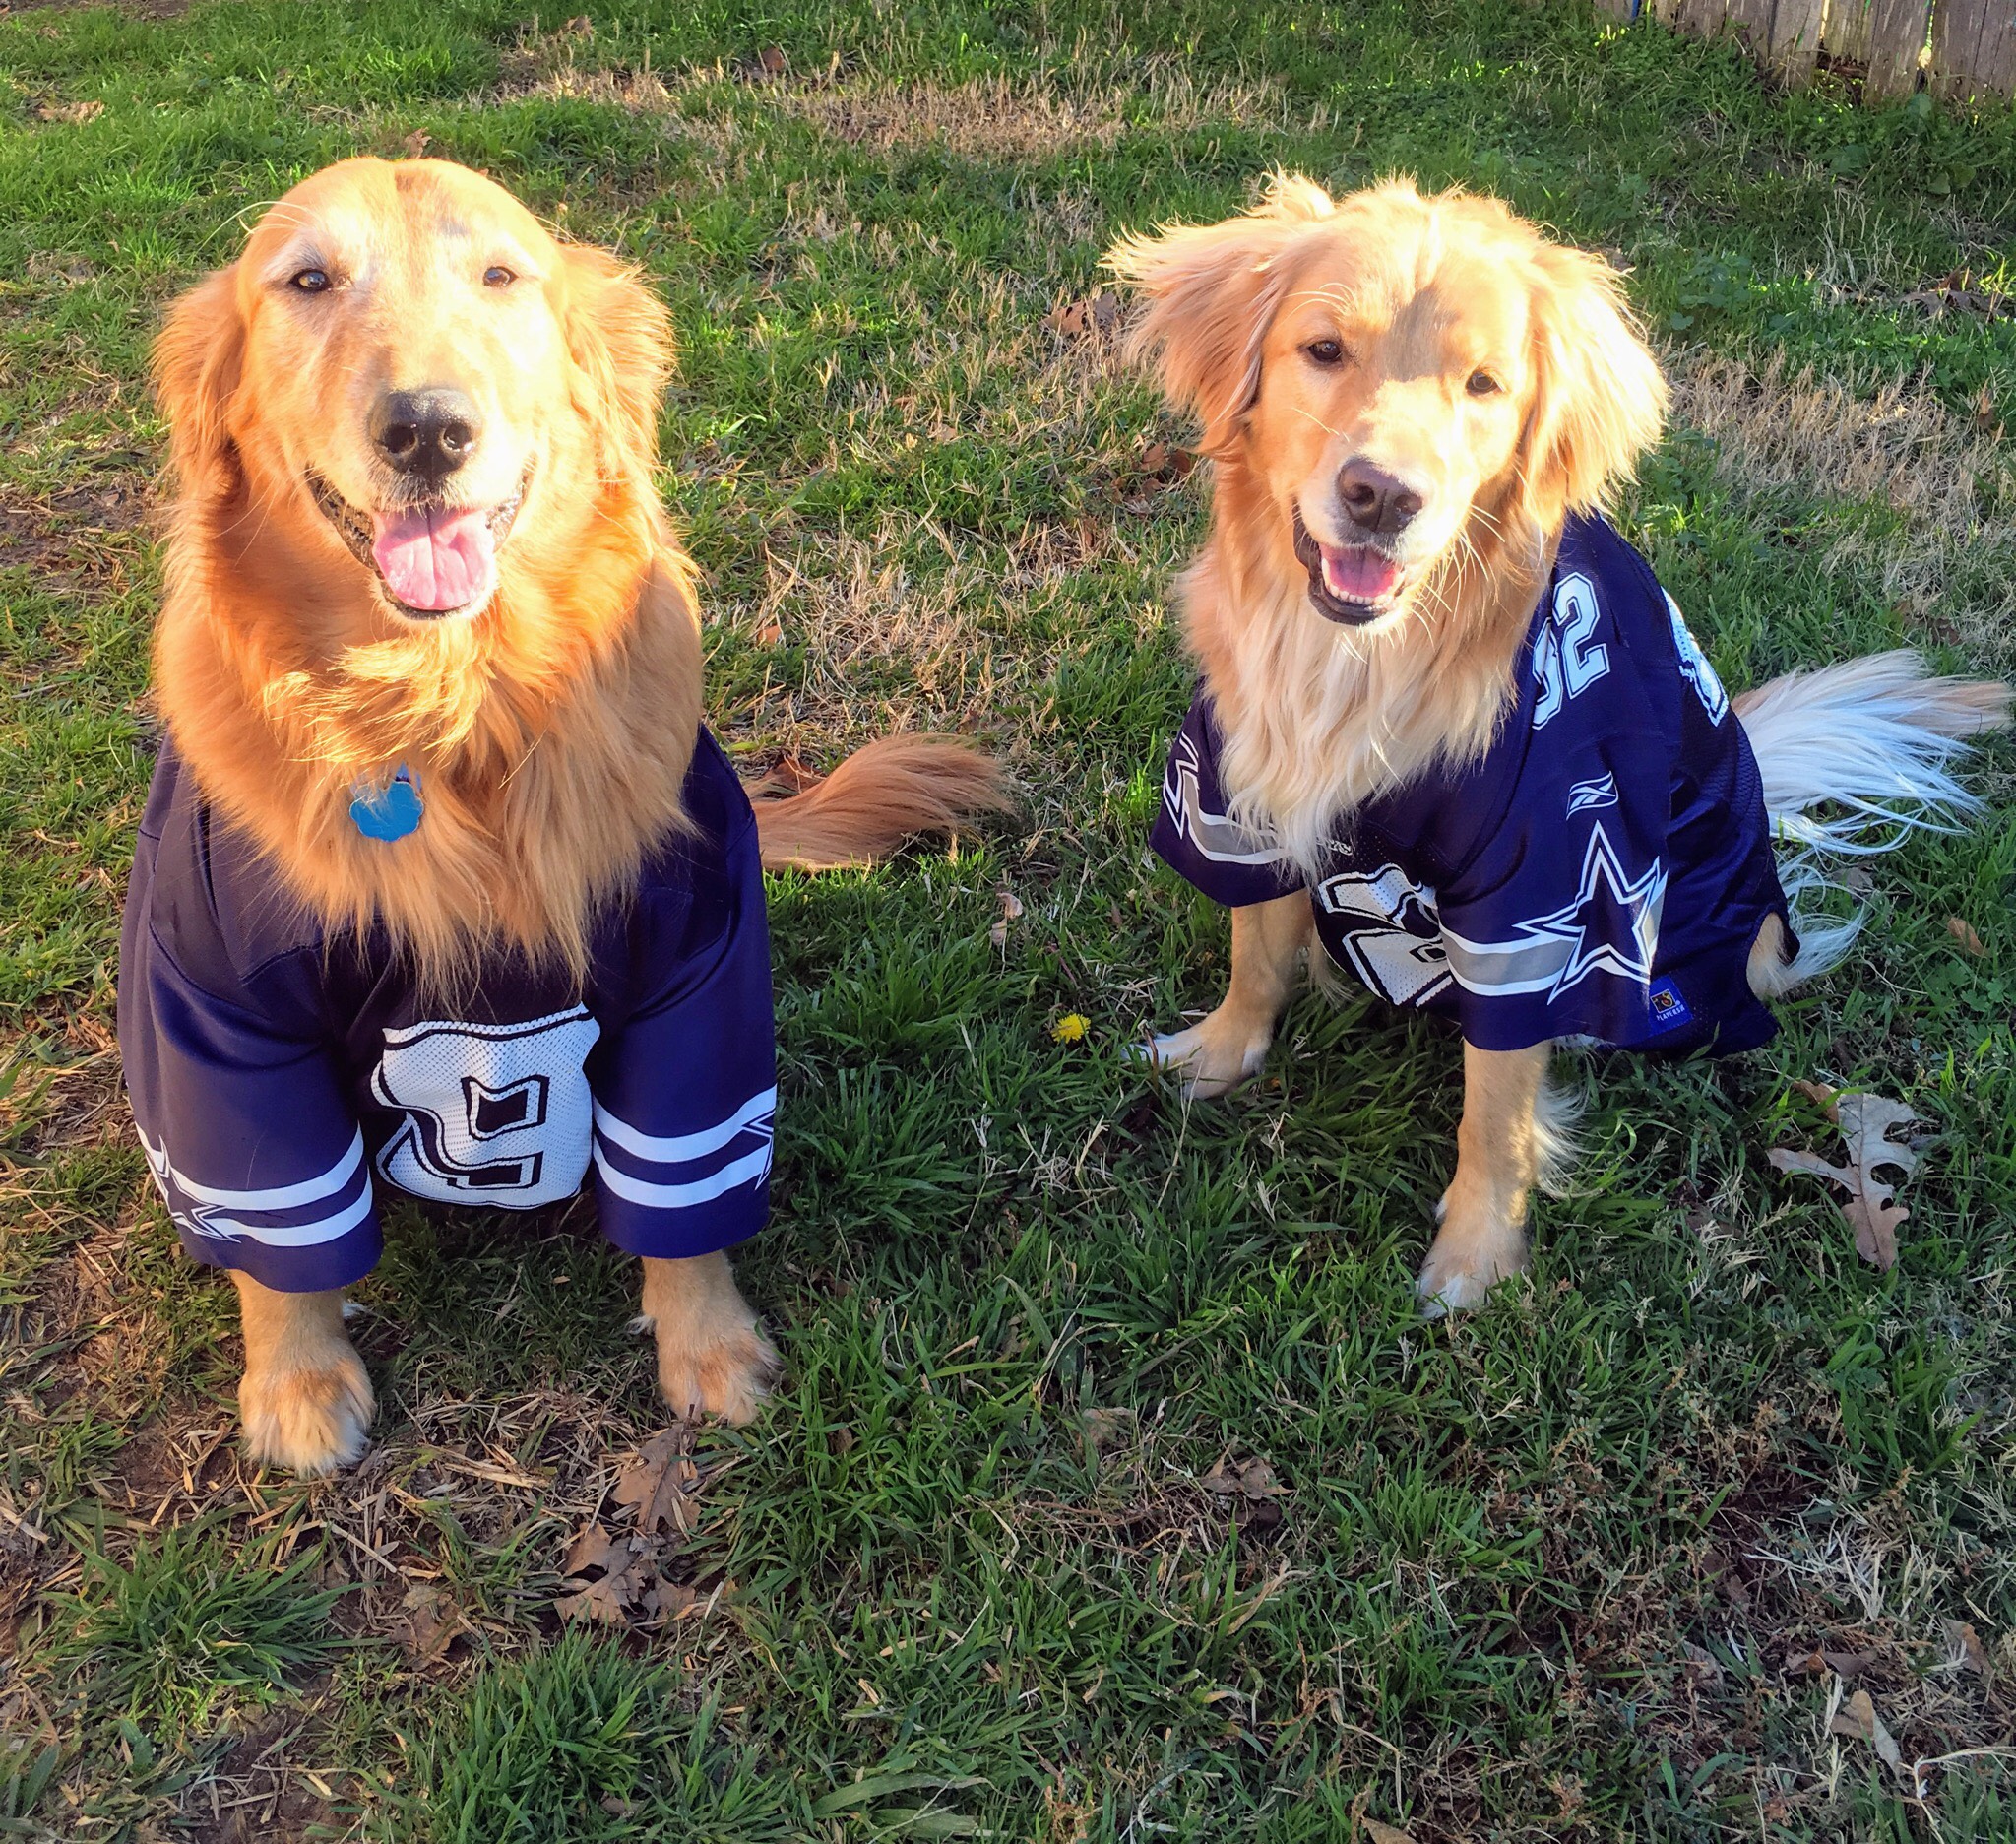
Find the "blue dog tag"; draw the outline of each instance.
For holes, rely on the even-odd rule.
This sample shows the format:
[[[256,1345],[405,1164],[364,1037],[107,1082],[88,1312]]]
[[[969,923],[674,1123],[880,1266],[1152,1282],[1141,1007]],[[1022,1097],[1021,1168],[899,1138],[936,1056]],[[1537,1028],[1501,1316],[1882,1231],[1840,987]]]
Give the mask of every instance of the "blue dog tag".
[[[379,841],[396,841],[416,831],[425,812],[416,780],[403,764],[383,790],[373,794],[360,787],[354,791],[349,810],[353,822],[363,836]]]

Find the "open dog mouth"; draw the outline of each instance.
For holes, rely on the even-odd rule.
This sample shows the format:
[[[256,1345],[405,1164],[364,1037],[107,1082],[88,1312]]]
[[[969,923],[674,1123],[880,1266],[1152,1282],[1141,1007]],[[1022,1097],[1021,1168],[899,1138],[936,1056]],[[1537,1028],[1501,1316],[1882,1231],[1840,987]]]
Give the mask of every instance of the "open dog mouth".
[[[1337,624],[1353,626],[1368,624],[1395,610],[1410,572],[1377,547],[1369,544],[1336,547],[1323,544],[1306,528],[1297,505],[1292,512],[1293,544],[1296,557],[1308,571],[1310,600],[1320,614]]]
[[[432,619],[480,607],[497,586],[497,556],[522,503],[530,475],[507,500],[486,508],[432,504],[367,512],[349,503],[323,477],[311,471],[306,477],[315,502],[353,555],[376,576],[385,595],[401,612],[417,619]]]

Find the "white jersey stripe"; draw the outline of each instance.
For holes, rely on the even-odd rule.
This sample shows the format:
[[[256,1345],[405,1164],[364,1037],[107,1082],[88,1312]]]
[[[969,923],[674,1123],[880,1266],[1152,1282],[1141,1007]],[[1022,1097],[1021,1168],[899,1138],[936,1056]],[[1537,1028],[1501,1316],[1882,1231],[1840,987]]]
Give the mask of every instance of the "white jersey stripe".
[[[607,1189],[625,1201],[654,1209],[678,1209],[705,1203],[728,1190],[762,1179],[770,1171],[773,1147],[767,1142],[710,1176],[684,1184],[658,1184],[641,1180],[617,1169],[607,1160],[599,1143],[594,1149],[595,1163]]]
[[[304,1247],[336,1240],[368,1218],[373,1210],[373,1194],[368,1178],[360,1195],[350,1206],[336,1215],[309,1224],[279,1226],[249,1224],[206,1210],[188,1213],[187,1221],[196,1234],[213,1240],[236,1240],[242,1237],[270,1246]]]
[[[199,1184],[171,1166],[164,1146],[157,1147],[141,1131],[141,1142],[158,1178],[171,1181],[181,1192],[197,1203],[250,1211],[276,1211],[299,1209],[345,1189],[363,1160],[365,1139],[359,1126],[346,1153],[333,1167],[319,1176],[289,1185],[252,1190],[239,1190]]]
[[[720,1125],[682,1136],[662,1137],[650,1135],[630,1126],[598,1102],[594,1109],[595,1129],[610,1144],[638,1158],[658,1164],[680,1164],[722,1149],[743,1131],[757,1126],[764,1116],[774,1113],[777,1106],[777,1090],[774,1085],[753,1097]]]

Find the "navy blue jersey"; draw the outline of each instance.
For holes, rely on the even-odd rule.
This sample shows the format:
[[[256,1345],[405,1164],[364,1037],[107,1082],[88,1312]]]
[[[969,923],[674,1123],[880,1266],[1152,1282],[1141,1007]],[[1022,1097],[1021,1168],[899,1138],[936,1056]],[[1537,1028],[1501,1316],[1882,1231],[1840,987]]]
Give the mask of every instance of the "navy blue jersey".
[[[189,1254],[285,1292],[339,1288],[364,1275],[380,1252],[376,1184],[438,1201],[527,1210],[571,1196],[592,1168],[603,1234],[639,1255],[682,1257],[718,1250],[753,1235],[765,1222],[776,1096],[774,1025],[767,927],[753,814],[731,768],[703,730],[682,795],[698,835],[666,838],[647,857],[635,894],[598,918],[586,981],[499,950],[466,981],[455,1003],[428,998],[381,926],[364,935],[326,931],[284,889],[268,857],[205,801],[171,748],[162,749],[140,832],[122,937],[117,1018],[126,1081],[146,1154]]]
[[[1517,696],[1488,751],[1468,766],[1432,771],[1339,817],[1323,863],[1305,872],[1276,845],[1228,819],[1215,710],[1201,687],[1171,750],[1153,846],[1171,866],[1216,901],[1237,908],[1309,887],[1325,951],[1387,999],[1453,1017],[1473,1046],[1507,1051],[1565,1037],[1661,1051],[1737,1051],[1769,1041],[1777,1025],[1746,984],[1747,953],[1767,915],[1791,922],[1775,868],[1756,759],[1717,676],[1644,560],[1605,520],[1570,519],[1552,577],[1535,611],[1514,671]]]

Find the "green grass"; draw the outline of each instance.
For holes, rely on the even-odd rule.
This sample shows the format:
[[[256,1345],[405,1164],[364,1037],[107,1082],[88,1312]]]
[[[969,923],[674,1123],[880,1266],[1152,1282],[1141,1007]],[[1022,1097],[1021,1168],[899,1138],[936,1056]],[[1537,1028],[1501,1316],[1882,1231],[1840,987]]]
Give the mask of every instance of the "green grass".
[[[1184,436],[1111,347],[1048,329],[1120,228],[1235,209],[1277,161],[1346,188],[1394,170],[1480,186],[1623,261],[1681,383],[1676,424],[1623,513],[1731,683],[1907,640],[1953,668],[2010,669],[2016,490],[1999,426],[2016,402],[2016,324],[1927,309],[1922,291],[1956,269],[1999,289],[2016,262],[2016,134],[2005,112],[1858,111],[1835,89],[1778,96],[1730,51],[1509,3],[820,6],[585,0],[591,31],[493,0],[20,12],[0,26],[0,1832],[90,1841],[157,1837],[1336,1839],[1361,1814],[1433,1838],[1998,1839],[2010,1835],[2016,1333],[2005,1260],[2016,1180],[2016,840],[2006,745],[1984,761],[1985,823],[1873,864],[1865,939],[1845,970],[1788,1004],[1780,1042],[1729,1067],[1588,1064],[1589,1149],[1570,1197],[1544,1206],[1533,1282],[1462,1325],[1423,1327],[1408,1289],[1452,1161],[1459,1054],[1448,1035],[1355,999],[1299,1004],[1262,1082],[1191,1113],[1124,1060],[1137,1032],[1215,999],[1226,973],[1225,919],[1142,858],[1164,749],[1188,693],[1167,597],[1202,529],[1202,488],[1142,481],[1142,449]],[[775,1225],[741,1263],[790,1365],[776,1410],[747,1435],[704,1434],[702,1519],[675,1562],[695,1609],[648,1634],[564,1631],[552,1611],[568,1543],[657,1414],[628,1270],[578,1205],[534,1224],[402,1211],[355,1328],[382,1394],[375,1451],[355,1477],[314,1488],[245,1473],[234,1454],[230,1290],[181,1262],[124,1124],[109,1035],[119,895],[151,757],[145,648],[159,567],[143,513],[162,435],[142,376],[160,309],[298,175],[418,133],[647,268],[674,313],[683,361],[663,407],[664,493],[707,575],[710,717],[751,768],[789,748],[819,763],[895,722],[970,727],[1011,751],[1031,792],[1027,824],[870,875],[772,880],[785,1079]],[[1833,1147],[1800,1079],[1907,1098],[1930,1133],[1894,1274],[1864,1267],[1819,1189],[1767,1169],[1771,1146]],[[1979,1749],[1911,1781],[1824,1726],[1836,1681],[1815,1653],[1847,1661],[1910,1761]],[[1201,1482],[1260,1457],[1282,1490],[1254,1500]],[[1968,1669],[1948,1622],[1972,1623],[1994,1673]]]

